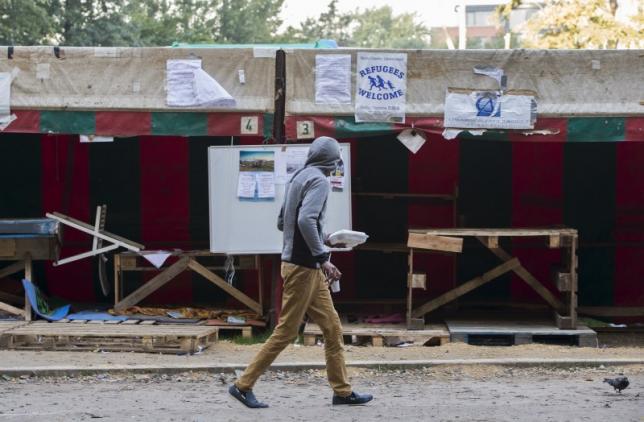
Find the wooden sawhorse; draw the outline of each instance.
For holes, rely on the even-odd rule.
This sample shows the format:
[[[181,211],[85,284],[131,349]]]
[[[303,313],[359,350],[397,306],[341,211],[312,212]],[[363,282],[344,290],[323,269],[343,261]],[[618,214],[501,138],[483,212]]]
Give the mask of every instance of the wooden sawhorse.
[[[571,228],[552,229],[524,228],[510,229],[447,228],[443,229],[409,230],[408,247],[410,248],[409,261],[407,315],[408,325],[411,329],[426,314],[444,305],[508,272],[513,272],[533,289],[547,302],[554,312],[557,327],[561,329],[577,329],[577,290],[578,286],[577,265],[578,232]],[[477,239],[496,256],[502,261],[500,265],[473,279],[468,281],[414,309],[412,303],[412,290],[414,285],[413,258],[415,249],[436,250],[447,252],[460,252],[454,244],[466,237],[473,237]],[[499,238],[526,238],[545,237],[548,248],[558,248],[562,250],[562,266],[553,275],[555,284],[564,300],[557,298],[524,267],[519,260],[499,246]]]

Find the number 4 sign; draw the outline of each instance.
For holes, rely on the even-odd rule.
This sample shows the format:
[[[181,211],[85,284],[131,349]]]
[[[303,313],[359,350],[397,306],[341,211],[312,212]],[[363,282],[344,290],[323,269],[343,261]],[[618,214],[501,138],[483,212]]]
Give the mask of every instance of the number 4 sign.
[[[240,133],[243,135],[255,135],[259,133],[258,124],[258,116],[245,116],[241,118],[241,124]]]
[[[315,138],[314,123],[313,121],[297,121],[297,139],[311,139]]]

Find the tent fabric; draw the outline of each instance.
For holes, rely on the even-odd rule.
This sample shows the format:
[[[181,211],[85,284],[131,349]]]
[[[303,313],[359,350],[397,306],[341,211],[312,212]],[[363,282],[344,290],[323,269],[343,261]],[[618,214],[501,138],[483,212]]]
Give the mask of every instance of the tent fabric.
[[[474,136],[465,131],[458,135],[462,139],[484,139],[489,138],[497,140],[501,139],[520,142],[597,142],[644,141],[644,118],[634,117],[575,117],[571,118],[538,118],[534,130],[493,130],[485,132],[483,136]],[[309,122],[312,137],[329,136],[339,139],[358,138],[365,138],[388,134],[396,134],[407,128],[414,128],[427,134],[441,135],[444,129],[442,118],[432,117],[409,117],[404,124],[374,123],[356,123],[353,116],[332,116],[305,115],[301,116],[287,116],[285,123],[285,131],[287,139],[292,140],[298,139],[297,126],[302,122]]]
[[[14,46],[13,55],[10,60],[5,53],[0,60],[0,72],[11,72],[15,67],[21,70],[11,86],[11,110],[30,109],[87,110],[127,110],[168,111],[176,108],[166,106],[165,78],[166,74],[166,60],[200,58],[204,70],[221,84],[236,100],[236,107],[231,109],[211,108],[181,108],[180,111],[243,111],[272,112],[274,104],[274,92],[275,58],[264,55],[257,55],[253,48],[219,49],[173,48],[61,47],[57,58],[53,47],[36,47]],[[245,83],[240,82],[239,71],[244,71]]]
[[[204,113],[182,112],[91,111],[19,110],[15,112],[17,119],[8,126],[5,132],[25,133],[76,134],[126,137],[146,135],[189,136],[256,136],[271,137],[273,115],[268,113],[238,112]],[[256,123],[249,128],[245,127],[250,118]]]
[[[643,115],[641,92],[632,88],[644,86],[644,74],[641,70],[643,50],[396,50],[408,54],[406,113],[411,116],[443,116],[446,89],[451,88],[480,89],[498,89],[498,84],[491,78],[475,75],[472,69],[478,65],[488,65],[502,68],[507,76],[508,90],[527,90],[536,94],[539,116],[547,117],[568,116],[614,116]],[[324,105],[315,103],[315,70],[316,54],[352,54],[352,96],[355,90],[355,78],[358,49],[342,49],[337,51],[294,50],[286,54],[287,89],[286,110],[287,115],[350,115],[354,113],[355,103]]]
[[[638,282],[644,274],[644,142],[569,142],[568,119],[544,119],[544,125],[560,128],[560,133],[542,142],[536,134],[522,142],[508,142],[513,136],[446,141],[437,133],[429,133],[427,143],[414,155],[390,134],[361,138],[347,138],[352,150],[353,192],[383,192],[451,195],[458,187],[457,218],[451,203],[409,198],[402,200],[356,195],[353,206],[354,229],[369,233],[371,243],[404,243],[407,227],[499,226],[510,227],[565,225],[579,229],[580,306],[638,305],[644,301],[644,286]],[[80,144],[76,135],[0,134],[0,156],[13,157],[0,168],[0,177],[10,180],[21,173],[21,190],[6,190],[0,205],[0,218],[42,216],[45,212],[57,211],[91,222],[97,204],[108,204],[107,228],[112,232],[142,243],[149,249],[207,249],[209,245],[207,147],[230,144],[230,137],[187,137],[145,136],[115,139],[114,143]],[[372,251],[357,251],[333,256],[345,279],[337,300],[376,299],[404,299],[407,255]],[[39,287],[49,295],[76,302],[109,302],[102,294],[94,263],[90,259],[56,267],[42,261],[34,264]],[[428,290],[413,292],[418,301],[443,293],[478,270],[486,270],[497,264],[490,252],[481,249],[480,254],[457,257],[429,255],[415,257],[416,270],[428,273]],[[151,304],[220,304],[229,298],[200,276],[186,272],[145,300]],[[551,264],[559,263],[558,251],[517,242],[512,251],[538,279],[549,285]],[[541,299],[517,277],[509,276],[467,297],[541,303]],[[91,240],[78,231],[68,231],[63,248],[64,255],[79,253],[90,247]],[[257,296],[255,272],[240,272],[237,286],[253,298]],[[149,277],[127,272],[124,288],[130,293]],[[234,144],[259,144],[262,138],[234,138]],[[632,124],[626,120],[626,136],[633,131]]]

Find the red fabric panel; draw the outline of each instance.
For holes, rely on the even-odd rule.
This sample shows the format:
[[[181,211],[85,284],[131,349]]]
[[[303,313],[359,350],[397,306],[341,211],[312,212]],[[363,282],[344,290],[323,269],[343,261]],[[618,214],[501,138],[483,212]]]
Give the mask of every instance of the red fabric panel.
[[[106,136],[119,136],[123,137],[143,135],[149,135],[151,132],[151,113],[147,112],[138,112],[124,111],[114,112],[98,111],[95,113],[96,127],[96,134]]]
[[[512,183],[512,200],[513,206],[512,223],[513,227],[536,227],[563,224],[563,175],[564,141],[567,135],[564,125],[552,118],[554,125],[547,124],[548,127],[559,127],[560,133],[556,135],[548,135],[547,142],[533,142],[524,140],[513,142]],[[557,295],[557,291],[551,280],[551,267],[561,262],[559,249],[547,249],[545,241],[540,239],[514,239],[513,244],[514,248],[513,253],[534,276]],[[511,291],[513,301],[543,303],[542,299],[524,282],[516,276],[513,276]]]
[[[515,142],[519,142],[523,143],[528,142],[532,143],[536,142],[540,143],[545,142],[551,142],[560,143],[566,141],[567,127],[567,119],[549,118],[539,118],[535,124],[534,130],[548,131],[551,134],[543,134],[527,135],[515,131],[509,132],[509,140]]]
[[[94,220],[94,213],[89,208],[89,144],[80,144],[78,136],[68,135],[43,135],[41,141],[41,153],[42,213],[57,211],[77,219],[88,222]],[[95,259],[83,259],[78,261],[55,267],[50,262],[46,263],[46,275],[49,293],[71,301],[88,302],[96,302],[93,279]],[[92,242],[89,236],[75,229],[63,228],[63,244],[61,258],[91,250]],[[73,161],[67,162],[70,157]]]
[[[644,232],[644,143],[635,143],[625,142],[617,144],[616,191],[616,230],[615,239],[617,243],[616,254],[614,296],[615,306],[642,306],[644,302]],[[643,140],[641,137],[628,140]],[[639,120],[644,124],[644,119],[632,119]],[[628,126],[633,126],[633,121]]]
[[[335,124],[335,118],[330,116],[285,116],[285,131],[286,139],[291,140],[297,140],[297,121],[314,121],[314,138],[325,136],[336,137]]]
[[[190,249],[189,223],[190,219],[189,184],[189,158],[188,137],[139,137],[141,168],[141,200],[141,242],[148,249]],[[169,283],[147,298],[146,302],[162,305],[167,304],[192,304],[191,274],[186,270]],[[150,278],[155,274],[150,274],[146,279]]]
[[[427,141],[415,155],[409,152],[408,167],[408,189],[410,193],[438,194],[453,195],[458,183],[459,161],[459,142],[445,140],[440,133],[427,133]],[[455,281],[455,260],[453,256],[443,255],[433,253],[427,254],[418,254],[414,255],[414,268],[416,272],[427,273],[427,291],[414,289],[414,303],[419,305],[418,299],[434,297],[453,288]],[[449,227],[454,227],[456,223],[457,202],[448,201],[438,201],[423,199],[408,199],[408,223],[410,228]]]
[[[262,114],[252,113],[209,113],[207,119],[207,128],[209,136],[261,136],[263,133],[264,121],[264,117]],[[258,122],[257,133],[252,135],[244,135],[241,133],[242,117],[256,117]]]
[[[40,112],[36,110],[15,110],[11,113],[16,115],[17,119],[12,122],[5,130],[5,132],[28,133],[40,133]]]
[[[626,119],[625,136],[625,141],[637,141],[644,142],[644,117],[630,117]]]
[[[241,137],[237,139],[239,145],[256,146],[260,146],[264,145],[262,143],[264,139],[263,137],[247,136],[243,137]]]

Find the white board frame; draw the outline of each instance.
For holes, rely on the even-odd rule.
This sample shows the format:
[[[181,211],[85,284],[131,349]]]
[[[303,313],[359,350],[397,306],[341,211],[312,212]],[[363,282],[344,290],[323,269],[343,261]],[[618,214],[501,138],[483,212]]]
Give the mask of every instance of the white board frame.
[[[237,195],[237,188],[239,172],[239,151],[282,151],[292,148],[308,148],[310,144],[295,144],[283,145],[258,145],[212,146],[208,148],[208,171],[210,252],[231,255],[264,254],[281,254],[283,237],[281,232],[277,229],[277,220],[284,197],[285,185],[276,185],[276,195],[274,201],[240,201]],[[329,233],[342,229],[352,229],[351,162],[351,152],[349,143],[340,143],[345,173],[345,184],[342,191],[332,190],[329,196],[327,207],[325,230]]]

